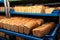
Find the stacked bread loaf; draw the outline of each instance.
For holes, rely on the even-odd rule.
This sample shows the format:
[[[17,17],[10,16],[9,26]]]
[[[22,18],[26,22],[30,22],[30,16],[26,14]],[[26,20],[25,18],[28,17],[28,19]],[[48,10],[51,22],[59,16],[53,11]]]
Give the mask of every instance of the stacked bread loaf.
[[[45,11],[46,14],[50,14],[54,11],[53,10],[57,9],[52,7],[50,8],[46,8]]]
[[[5,38],[9,40],[10,38],[10,36],[2,32],[0,32],[0,37],[1,37]]]
[[[60,10],[60,7],[58,7],[56,8]]]
[[[35,13],[42,13],[51,14],[55,9],[56,11],[56,8],[55,7],[51,7],[40,5],[34,5],[32,6],[20,6],[10,7],[10,9],[14,9],[16,13],[17,12],[22,12]],[[4,7],[0,7],[0,11],[4,11],[6,9]],[[60,7],[57,7],[58,10],[59,8],[60,10]]]
[[[50,14],[55,10],[57,9],[55,7],[51,7],[40,5],[34,5],[32,6],[15,6],[14,8],[15,12],[25,12],[36,13],[43,13]]]
[[[26,40],[24,38],[16,37],[16,40]]]
[[[31,30],[44,23],[44,20],[42,19],[32,19],[32,20],[28,22],[25,24],[24,25],[24,33],[26,34],[30,34]]]
[[[0,11],[4,11],[6,9],[4,7],[0,7]]]
[[[0,11],[5,11],[5,7],[1,6],[0,9]],[[13,9],[13,7],[10,7],[10,9]]]
[[[42,24],[44,21],[43,19],[36,19],[24,17],[14,17],[7,19],[8,18],[2,19],[0,20],[0,24],[3,24],[1,25],[0,26],[2,26],[2,28],[13,31],[23,33],[29,34],[32,30],[34,28]],[[28,30],[28,31],[27,32],[27,30]],[[19,39],[20,39],[20,38],[19,37]]]
[[[5,38],[9,40],[10,40],[10,35],[6,34],[5,33]]]
[[[36,5],[34,6],[15,6],[14,9],[16,12],[27,12],[38,13],[43,13],[45,9],[46,8],[42,5],[38,5],[40,6]]]
[[[0,14],[0,20],[5,18],[5,16],[1,16]]]
[[[3,37],[4,37],[8,39],[9,39],[9,35],[4,34],[6,33],[0,32],[0,36]],[[0,20],[4,19],[5,17],[6,16],[1,16],[0,14]],[[3,26],[3,24],[0,24],[0,28],[4,27]],[[8,37],[7,38],[7,36],[8,36]]]
[[[10,18],[4,18],[0,20],[0,25],[1,27],[0,28],[3,28],[7,30],[11,30],[11,31],[23,33],[28,34],[33,33],[33,35],[40,37],[42,37],[49,33],[54,27],[55,23],[54,25],[54,22],[50,22],[43,24],[44,22],[44,20],[39,18],[40,19],[34,18],[22,17],[12,17]],[[25,39],[17,37],[16,38],[17,40],[21,40],[19,39],[23,40]],[[9,38],[9,36],[5,36],[8,38]],[[1,16],[1,18],[2,18],[2,17]]]
[[[0,37],[5,37],[5,33],[1,32],[0,33]]]
[[[38,27],[34,29],[33,30],[33,35],[37,36],[38,37],[42,37],[49,33],[53,28],[54,28],[55,24],[54,22],[48,22],[50,23],[43,24],[43,25]]]
[[[23,33],[23,29],[28,28],[28,29],[31,28],[30,31],[33,27],[34,28],[42,24],[44,21],[43,19],[36,19],[24,17],[14,17],[7,19],[8,18],[2,19],[0,20],[0,24],[2,24],[4,29],[11,30],[16,32],[20,32]],[[20,30],[20,28],[21,28],[21,29]],[[24,29],[24,31],[25,31],[25,30]]]
[[[0,24],[0,26],[2,26],[2,28],[7,29],[7,30],[12,30],[18,32],[17,30],[19,30],[17,29],[18,27],[16,26],[13,27],[13,25],[12,26],[10,24],[7,24],[7,22],[9,23],[12,22],[12,21],[15,22],[15,21],[13,21],[14,20],[18,19],[18,17],[13,17],[13,18],[11,18],[11,21],[9,22],[9,19],[6,18],[5,21],[3,21],[4,22],[4,24]],[[2,32],[0,33],[2,37],[4,36],[4,37],[6,37],[7,39],[9,39],[9,35],[4,35],[4,33],[3,33]],[[16,22],[19,21],[24,18],[23,17],[22,18],[20,18],[20,20],[18,20]],[[2,19],[3,18],[3,16],[0,16],[1,19],[4,20],[4,19]],[[4,25],[3,27],[2,25]],[[21,38],[21,40],[23,39]],[[20,38],[19,39],[20,40]],[[6,21],[7,20],[7,21]],[[6,23],[5,22],[6,22]],[[11,27],[10,26],[11,26]],[[12,29],[11,28],[12,28]]]
[[[5,18],[5,16],[1,16],[0,14],[0,20]],[[0,28],[2,28],[3,24],[0,24]]]

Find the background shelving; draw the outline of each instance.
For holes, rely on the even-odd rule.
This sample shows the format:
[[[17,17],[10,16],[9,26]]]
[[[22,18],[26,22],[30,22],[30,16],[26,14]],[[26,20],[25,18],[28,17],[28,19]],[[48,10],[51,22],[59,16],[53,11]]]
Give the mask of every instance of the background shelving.
[[[59,26],[59,24],[56,24],[56,28],[55,26],[54,30],[53,30],[48,34],[44,36],[46,37],[40,38],[36,37],[32,35],[28,35],[24,34],[11,31],[3,29],[0,29],[0,32],[2,32],[10,35],[17,36],[28,39],[33,40],[54,40],[57,34],[57,30]],[[14,14],[21,15],[28,15],[33,16],[37,16],[42,17],[40,16],[49,17],[47,16],[51,17],[55,16],[53,17],[58,17],[60,15],[58,15],[60,11],[60,10],[55,10],[50,14],[44,14],[46,13],[40,14],[36,14],[30,13],[20,12],[16,12],[12,9],[11,11],[10,9],[10,13],[14,15]],[[8,0],[11,2],[15,1],[16,2],[21,0]],[[0,0],[0,3],[3,3],[3,0]],[[5,13],[1,11],[0,11],[1,13]]]

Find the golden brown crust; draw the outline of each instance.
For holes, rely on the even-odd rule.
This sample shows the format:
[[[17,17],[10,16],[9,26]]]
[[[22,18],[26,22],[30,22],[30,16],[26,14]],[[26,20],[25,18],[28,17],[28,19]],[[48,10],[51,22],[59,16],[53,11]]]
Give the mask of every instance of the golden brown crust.
[[[34,29],[33,30],[33,35],[40,37],[42,37],[49,33],[54,27],[55,23],[54,25],[54,22],[50,22],[50,23],[43,24],[43,25],[38,27]]]
[[[33,6],[15,6],[14,8],[15,12],[27,12],[38,13],[44,13],[45,11],[45,6],[41,5],[37,5]]]
[[[5,37],[5,33],[1,32],[0,33],[0,37]]]
[[[46,8],[45,11],[46,14],[50,14],[55,10],[57,9],[55,8]]]

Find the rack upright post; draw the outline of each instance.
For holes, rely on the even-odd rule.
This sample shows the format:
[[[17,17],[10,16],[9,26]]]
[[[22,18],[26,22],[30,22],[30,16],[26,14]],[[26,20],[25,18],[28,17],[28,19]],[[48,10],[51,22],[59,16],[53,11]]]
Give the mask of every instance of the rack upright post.
[[[11,17],[10,12],[10,5],[8,0],[4,0],[4,4],[5,8],[6,17],[9,18]]]

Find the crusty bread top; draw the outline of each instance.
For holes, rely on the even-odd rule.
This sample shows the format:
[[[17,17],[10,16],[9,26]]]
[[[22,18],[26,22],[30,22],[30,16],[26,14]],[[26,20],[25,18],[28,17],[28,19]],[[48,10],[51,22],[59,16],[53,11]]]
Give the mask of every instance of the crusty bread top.
[[[49,22],[45,24],[43,24],[43,25],[38,27],[32,30],[38,30],[42,31],[46,29],[48,29],[52,27],[53,28],[55,24],[54,22]]]

